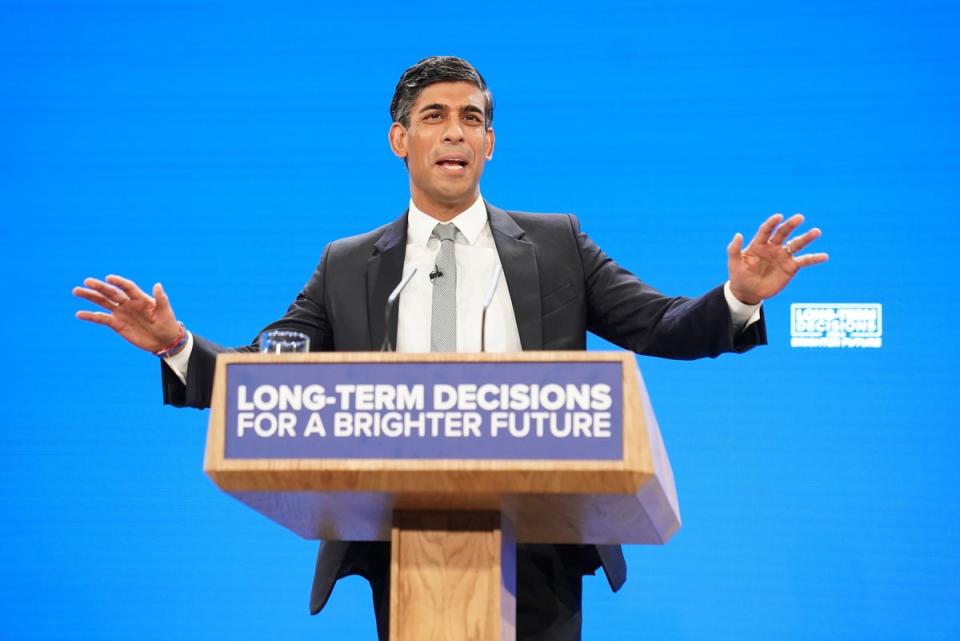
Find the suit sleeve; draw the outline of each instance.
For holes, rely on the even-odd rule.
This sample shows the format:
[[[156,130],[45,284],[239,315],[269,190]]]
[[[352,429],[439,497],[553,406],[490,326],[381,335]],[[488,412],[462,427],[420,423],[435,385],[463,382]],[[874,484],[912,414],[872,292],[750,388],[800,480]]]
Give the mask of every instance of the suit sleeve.
[[[568,216],[577,241],[584,277],[587,301],[587,329],[610,342],[640,354],[677,359],[694,359],[708,356],[713,358],[724,352],[743,352],[766,342],[765,326],[762,318],[741,331],[734,328],[729,308],[720,285],[698,298],[667,297],[615,263],[580,229],[576,217]]]
[[[272,329],[285,329],[304,333],[311,338],[311,351],[324,351],[332,349],[333,342],[330,324],[326,311],[325,274],[330,246],[325,249],[320,262],[307,284],[290,306],[283,317],[260,330],[249,345],[238,347],[222,347],[194,333],[194,345],[188,363],[185,385],[166,364],[161,361],[161,376],[164,403],[179,407],[191,407],[202,409],[210,406],[217,354],[225,352],[256,352],[259,334]]]

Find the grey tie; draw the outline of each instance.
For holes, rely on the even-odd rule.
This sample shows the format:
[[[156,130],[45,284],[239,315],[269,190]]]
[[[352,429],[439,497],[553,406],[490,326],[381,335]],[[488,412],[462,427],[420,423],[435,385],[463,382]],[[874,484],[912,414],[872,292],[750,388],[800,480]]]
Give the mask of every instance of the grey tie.
[[[440,249],[436,258],[435,267],[439,275],[433,279],[432,317],[431,322],[431,352],[455,352],[457,348],[457,335],[456,290],[457,272],[455,256],[455,240],[458,230],[453,223],[441,224],[435,226],[432,235],[440,240]]]

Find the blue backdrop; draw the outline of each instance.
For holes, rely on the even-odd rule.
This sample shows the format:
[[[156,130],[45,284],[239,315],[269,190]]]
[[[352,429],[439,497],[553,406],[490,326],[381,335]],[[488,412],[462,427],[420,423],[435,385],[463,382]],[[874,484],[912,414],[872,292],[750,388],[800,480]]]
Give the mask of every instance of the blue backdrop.
[[[242,343],[287,308],[329,240],[370,229],[401,214],[408,198],[405,170],[387,149],[388,102],[401,70],[427,54],[450,53],[466,57],[483,72],[497,97],[497,153],[482,183],[485,197],[504,208],[577,212],[586,230],[617,260],[666,292],[697,294],[725,280],[725,246],[735,231],[749,232],[769,213],[803,211],[825,234],[814,246],[831,253],[831,263],[805,272],[780,296],[765,305],[771,345],[745,355],[689,364],[640,358],[676,473],[685,526],[667,546],[628,548],[629,583],[612,596],[601,577],[586,579],[584,639],[954,639],[960,637],[960,483],[956,410],[955,274],[960,86],[956,33],[960,10],[950,2],[648,2],[425,4],[270,2],[24,2],[0,3],[0,268],[7,274],[3,331],[7,404],[0,425],[0,639],[197,640],[376,638],[367,589],[359,578],[342,581],[321,618],[306,616],[315,548],[217,491],[200,470],[207,413],[162,407],[156,358],[131,348],[107,330],[76,321],[70,289],[88,275],[124,274],[147,286],[162,279],[179,317],[192,329],[226,344]],[[883,347],[878,349],[791,349],[789,307],[792,302],[870,302],[884,305]]]

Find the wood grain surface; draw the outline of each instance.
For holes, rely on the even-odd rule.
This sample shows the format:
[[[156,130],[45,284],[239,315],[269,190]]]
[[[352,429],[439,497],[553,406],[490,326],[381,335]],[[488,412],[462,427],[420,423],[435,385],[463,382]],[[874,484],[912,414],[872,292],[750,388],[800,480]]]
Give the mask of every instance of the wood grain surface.
[[[508,520],[496,513],[397,512],[392,530],[390,638],[395,641],[515,641],[516,600],[514,541]]]

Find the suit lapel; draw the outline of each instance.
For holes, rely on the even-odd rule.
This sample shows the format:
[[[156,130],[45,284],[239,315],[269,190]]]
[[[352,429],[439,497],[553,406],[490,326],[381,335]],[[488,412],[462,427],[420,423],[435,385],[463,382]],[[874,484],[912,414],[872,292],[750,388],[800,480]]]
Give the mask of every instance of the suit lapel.
[[[406,237],[406,213],[389,225],[374,245],[374,251],[366,266],[367,307],[371,350],[379,350],[384,340],[385,328],[385,310],[388,296],[401,280],[405,255]],[[396,347],[398,310],[392,315],[389,331],[392,344]]]
[[[524,238],[525,232],[512,218],[503,211],[487,203],[489,222],[505,276],[516,318],[521,345],[524,351],[542,349],[542,337],[539,277],[536,256],[536,247]]]

